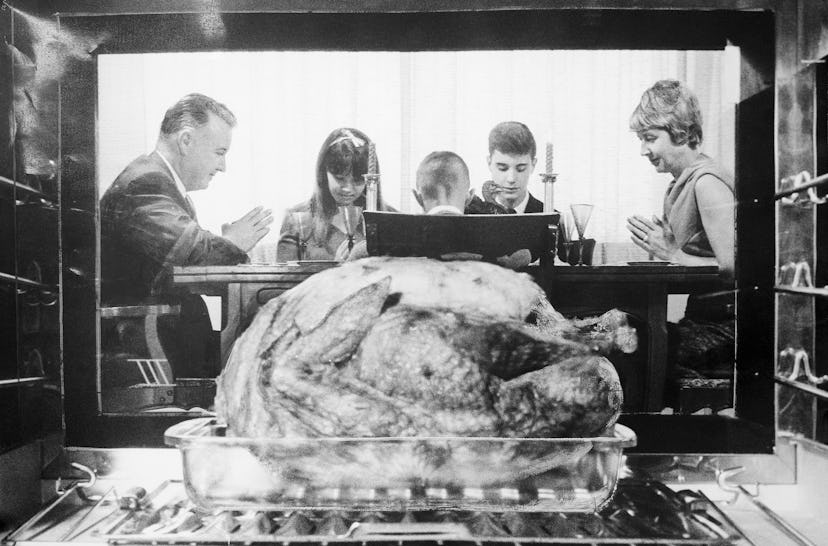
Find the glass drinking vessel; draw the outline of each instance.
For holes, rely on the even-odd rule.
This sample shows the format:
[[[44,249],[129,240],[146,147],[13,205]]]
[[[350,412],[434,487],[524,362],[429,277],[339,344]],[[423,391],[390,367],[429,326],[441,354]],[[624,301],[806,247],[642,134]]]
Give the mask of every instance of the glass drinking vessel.
[[[339,211],[341,212],[346,230],[346,234],[348,238],[348,247],[349,251],[353,249],[355,233],[362,214],[362,207],[351,205],[339,205]]]
[[[578,255],[578,266],[583,266],[583,250],[584,234],[593,210],[594,206],[590,204],[582,204],[571,204],[570,207],[577,232],[579,236]]]
[[[312,230],[310,215],[308,212],[292,212],[291,216],[294,226],[296,226],[297,234],[297,258],[300,262],[303,260],[307,251],[307,242],[310,237]]]

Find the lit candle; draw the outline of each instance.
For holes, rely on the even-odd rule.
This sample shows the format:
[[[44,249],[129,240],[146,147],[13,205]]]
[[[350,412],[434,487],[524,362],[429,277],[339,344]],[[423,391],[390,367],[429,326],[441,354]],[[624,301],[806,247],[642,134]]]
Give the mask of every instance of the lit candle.
[[[549,213],[554,211],[554,187],[555,177],[547,174],[541,177],[544,179],[544,201],[543,212]]]
[[[366,188],[365,192],[366,198],[366,205],[365,209],[368,211],[377,211],[377,175],[366,175]]]
[[[368,147],[368,172],[365,176],[366,184],[366,210],[371,211],[377,211],[377,186],[379,178],[376,151],[374,142],[369,142]]]
[[[546,161],[545,166],[546,170],[546,174],[553,174],[553,144],[550,142],[546,142]]]
[[[375,146],[374,142],[369,142],[368,147],[368,174],[377,174],[378,170],[377,165],[377,160]]]

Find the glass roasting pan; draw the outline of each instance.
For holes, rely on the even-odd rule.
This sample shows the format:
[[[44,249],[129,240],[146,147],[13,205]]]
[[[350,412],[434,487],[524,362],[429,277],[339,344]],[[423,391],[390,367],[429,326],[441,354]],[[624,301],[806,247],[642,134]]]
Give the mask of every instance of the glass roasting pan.
[[[404,437],[384,438],[247,438],[227,436],[226,426],[212,418],[198,418],[178,423],[165,431],[165,443],[181,450],[185,487],[191,500],[201,508],[247,510],[332,509],[390,511],[419,510],[522,511],[563,511],[596,512],[610,499],[616,487],[623,449],[637,445],[633,430],[616,423],[613,436],[581,438]]]

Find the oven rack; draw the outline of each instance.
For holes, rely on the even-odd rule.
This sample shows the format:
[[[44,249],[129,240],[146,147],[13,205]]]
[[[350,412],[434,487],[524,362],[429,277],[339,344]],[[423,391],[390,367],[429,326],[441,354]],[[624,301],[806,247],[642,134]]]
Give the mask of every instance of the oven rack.
[[[776,346],[773,380],[776,386],[776,403],[780,413],[778,420],[783,431],[816,439],[819,435],[820,408],[828,399],[828,390],[823,389],[828,381],[828,375],[820,375],[824,370],[824,364],[817,364],[816,310],[824,298],[828,298],[828,286],[817,286],[816,277],[817,252],[820,246],[817,240],[817,207],[828,202],[824,190],[828,185],[828,173],[813,177],[807,170],[798,170],[807,163],[794,162],[790,165],[782,165],[783,169],[796,174],[782,178],[773,197],[776,202],[776,258],[777,266],[775,286]]]
[[[789,186],[777,191],[774,196],[775,200],[781,200],[803,191],[810,191],[813,187],[814,190],[824,186],[828,186],[828,173],[812,178],[808,171],[803,171],[795,175],[781,180],[780,187]]]
[[[200,510],[188,498],[181,480],[164,480],[149,492],[139,488],[124,489],[101,480],[80,490],[75,486],[7,538],[17,546],[32,546],[58,542],[166,545],[220,545],[228,546],[261,544],[308,545],[456,546],[582,544],[746,545],[744,536],[722,510],[702,493],[689,490],[675,492],[659,481],[621,479],[613,501],[599,513],[560,513],[440,511],[360,511],[311,509],[273,512],[256,511]]]
[[[828,298],[828,287],[795,287],[782,285],[778,285],[773,288],[778,293],[784,293],[805,296],[810,296]]]
[[[23,195],[43,200],[47,202],[53,202],[53,200],[43,192],[24,183],[20,182],[1,176],[0,177],[0,187],[8,187],[13,189]]]
[[[779,384],[783,384],[798,390],[812,395],[822,400],[828,401],[828,392],[817,387],[800,381],[794,380],[778,374],[774,375],[774,381]]]

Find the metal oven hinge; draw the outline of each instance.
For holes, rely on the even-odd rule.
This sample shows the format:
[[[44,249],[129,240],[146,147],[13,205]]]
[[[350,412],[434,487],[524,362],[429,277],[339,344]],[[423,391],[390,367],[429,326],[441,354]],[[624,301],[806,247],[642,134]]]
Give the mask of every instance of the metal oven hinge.
[[[744,485],[729,483],[729,479],[739,474],[746,469],[743,467],[735,467],[716,471],[716,480],[717,484],[723,491],[732,493],[732,498],[726,502],[731,505],[736,502],[740,496],[744,496],[780,530],[791,538],[798,544],[804,546],[817,546],[809,539],[786,521],[774,511],[758,499],[759,493],[759,484],[755,484],[755,492],[750,492]]]

